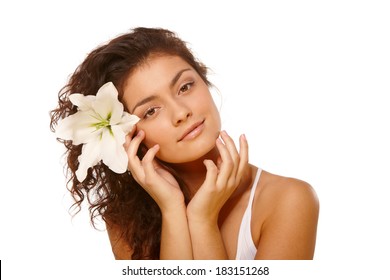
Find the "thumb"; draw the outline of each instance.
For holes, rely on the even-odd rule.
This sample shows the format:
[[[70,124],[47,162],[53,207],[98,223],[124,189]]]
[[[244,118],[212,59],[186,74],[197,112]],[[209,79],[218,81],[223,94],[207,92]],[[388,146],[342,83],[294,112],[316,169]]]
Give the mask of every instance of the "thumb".
[[[215,184],[218,174],[218,169],[217,167],[212,160],[204,160],[204,162],[203,162],[207,169],[206,176],[204,183],[209,184]]]

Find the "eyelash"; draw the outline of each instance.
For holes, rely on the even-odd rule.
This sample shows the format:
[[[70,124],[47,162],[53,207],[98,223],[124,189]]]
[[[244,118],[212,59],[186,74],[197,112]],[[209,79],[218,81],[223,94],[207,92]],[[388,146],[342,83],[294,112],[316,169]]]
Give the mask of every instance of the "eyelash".
[[[195,83],[192,81],[190,82],[189,82],[185,84],[179,89],[179,93],[183,93],[182,90],[186,88],[186,90],[184,92],[188,91],[193,85]]]
[[[144,114],[143,117],[143,119],[146,119],[152,116],[153,116],[153,115],[155,112],[157,108],[158,107],[150,107],[152,108],[148,108]],[[152,111],[153,114],[149,115]]]
[[[190,90],[194,83],[194,80],[183,85],[179,90],[179,94],[182,94]],[[143,119],[146,119],[153,116],[155,112],[158,107],[151,107],[146,110],[143,116]]]

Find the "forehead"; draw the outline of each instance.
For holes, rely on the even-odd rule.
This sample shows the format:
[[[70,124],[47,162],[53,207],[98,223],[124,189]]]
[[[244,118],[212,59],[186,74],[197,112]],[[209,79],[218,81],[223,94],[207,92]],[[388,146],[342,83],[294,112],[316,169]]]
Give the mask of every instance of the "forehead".
[[[176,56],[162,55],[152,55],[142,64],[135,69],[127,78],[127,83],[130,84],[145,80],[150,82],[152,78],[155,80],[164,79],[168,79],[172,78],[168,75],[175,75],[176,73],[184,68],[189,68],[190,66],[187,62],[180,57]]]
[[[155,55],[148,58],[146,62],[139,66],[129,74],[125,81],[123,89],[123,99],[128,108],[131,108],[137,101],[139,99],[149,95],[157,94],[170,85],[172,80],[178,72],[188,68],[193,69],[187,62],[180,57],[176,56],[166,56],[168,55],[160,56]]]

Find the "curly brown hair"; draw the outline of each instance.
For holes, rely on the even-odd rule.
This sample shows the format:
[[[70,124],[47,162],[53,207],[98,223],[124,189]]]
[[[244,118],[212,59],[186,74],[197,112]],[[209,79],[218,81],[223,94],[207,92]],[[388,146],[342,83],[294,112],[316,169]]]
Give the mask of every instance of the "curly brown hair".
[[[134,179],[129,172],[122,174],[116,174],[101,162],[88,170],[87,178],[82,182],[78,181],[75,174],[79,164],[78,158],[81,153],[82,145],[73,145],[71,141],[60,139],[57,140],[65,145],[67,162],[66,166],[69,179],[68,188],[75,202],[72,206],[80,210],[82,202],[86,199],[89,204],[89,210],[91,222],[95,226],[96,218],[100,217],[106,222],[112,223],[120,228],[122,236],[132,249],[131,259],[159,259],[161,227],[161,213],[159,207],[149,195]],[[195,58],[188,46],[174,32],[160,28],[150,28],[138,27],[125,34],[119,36],[92,51],[70,77],[68,82],[58,93],[58,106],[50,112],[51,119],[50,126],[53,133],[59,120],[76,113],[77,109],[69,100],[69,95],[73,93],[80,93],[86,95],[95,95],[100,87],[107,82],[112,81],[119,93],[119,99],[122,100],[124,83],[127,77],[138,67],[145,63],[150,56],[157,54],[178,56],[185,60],[201,77],[207,85],[211,85],[207,78],[207,68]],[[171,171],[177,179],[188,201],[184,184],[177,174],[172,169]],[[141,147],[138,153],[142,158]]]

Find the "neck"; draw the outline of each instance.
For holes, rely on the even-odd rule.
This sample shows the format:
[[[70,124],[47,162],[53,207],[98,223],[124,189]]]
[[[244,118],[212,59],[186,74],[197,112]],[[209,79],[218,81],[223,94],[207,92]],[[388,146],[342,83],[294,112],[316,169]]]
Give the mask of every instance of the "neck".
[[[203,183],[205,179],[206,173],[207,171],[203,161],[207,159],[212,160],[216,165],[219,155],[218,149],[215,146],[212,150],[202,157],[194,161],[185,163],[175,164],[170,164],[180,176],[186,185],[188,189],[191,198],[194,195]]]

